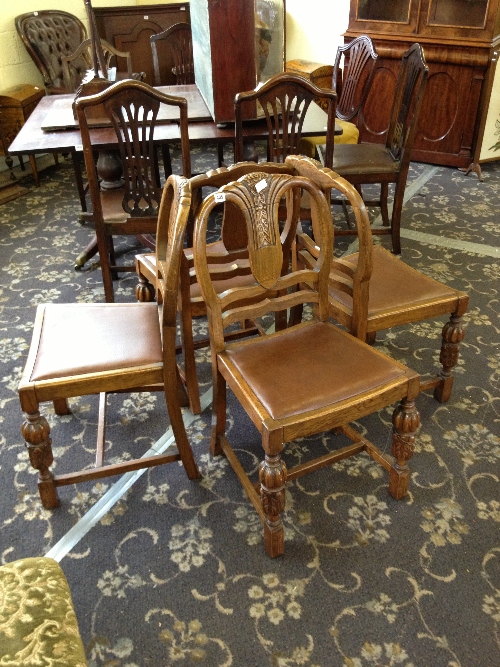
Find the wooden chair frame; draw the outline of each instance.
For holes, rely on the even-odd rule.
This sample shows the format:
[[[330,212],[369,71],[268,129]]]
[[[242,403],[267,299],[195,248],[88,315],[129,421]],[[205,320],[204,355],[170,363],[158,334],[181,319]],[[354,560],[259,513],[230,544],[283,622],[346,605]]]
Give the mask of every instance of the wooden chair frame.
[[[417,374],[328,323],[328,275],[332,258],[333,228],[327,199],[312,181],[301,177],[269,175],[255,173],[219,190],[227,203],[240,207],[247,224],[250,262],[256,282],[254,286],[237,288],[218,294],[212,284],[206,251],[206,232],[208,217],[216,202],[213,193],[203,202],[195,229],[194,257],[196,270],[207,307],[212,353],[213,379],[213,417],[210,449],[213,455],[225,454],[264,524],[264,540],[267,553],[272,557],[282,554],[284,549],[284,532],[281,516],[284,509],[285,482],[361,451],[366,451],[390,473],[389,492],[397,499],[406,495],[409,476],[407,462],[413,451],[415,432],[419,424],[419,415],[413,400],[418,393],[419,379]],[[282,246],[283,237],[279,233],[278,210],[282,197],[297,189],[307,191],[312,201],[312,221],[323,239],[314,268],[288,271],[289,254]],[[259,468],[258,492],[244,471],[226,437],[226,383],[261,433],[265,457]],[[256,318],[268,313],[297,307],[305,302],[314,304],[316,320],[299,324],[262,338],[228,343],[224,336],[225,327],[242,318]],[[353,441],[351,445],[288,471],[280,456],[285,442],[315,433],[339,428]],[[348,422],[386,407],[398,399],[402,401],[393,416],[393,458],[385,454],[353,429]],[[344,361],[338,361],[328,342],[334,339],[343,347],[341,354],[352,360],[366,379],[366,385],[352,390],[341,383],[343,394],[336,400],[331,397],[337,382],[330,381],[323,397],[324,377],[320,380],[309,368],[309,359],[315,359],[315,368],[320,374],[325,372],[323,352],[328,354],[328,363],[339,369]],[[281,384],[276,393],[273,382],[285,375],[284,382],[289,385],[285,367],[298,372],[299,379],[283,398]],[[383,364],[388,370],[374,382],[372,365]],[[297,212],[294,207],[286,222],[291,229],[298,224]],[[317,357],[316,344],[324,335],[327,342],[321,344],[321,358]],[[288,402],[296,389],[301,394],[290,409]],[[359,196],[347,183],[345,188],[357,202]],[[312,399],[308,393],[317,381],[320,385]],[[286,351],[300,349],[301,353],[289,359]],[[269,362],[258,367],[264,358]]]
[[[186,398],[178,375],[175,356],[176,318],[176,303],[182,246],[191,205],[191,195],[188,180],[172,175],[165,186],[158,219],[157,242],[157,287],[161,294],[162,308],[151,304],[51,304],[38,306],[32,341],[25,369],[19,387],[19,396],[25,419],[21,430],[28,449],[31,465],[39,471],[38,486],[42,503],[45,508],[58,506],[57,487],[119,474],[139,469],[181,460],[190,480],[200,476],[188,441],[181,414],[181,402],[186,403]],[[47,317],[69,322],[77,312],[84,318],[94,317],[97,322],[113,320],[115,313],[124,308],[128,321],[143,321],[147,316],[159,329],[154,338],[160,341],[161,358],[113,368],[101,361],[98,367],[92,369],[91,358],[97,340],[111,348],[117,344],[114,333],[106,341],[99,332],[93,341],[85,340],[91,347],[84,355],[84,360],[79,362],[78,355],[83,346],[74,351],[76,370],[68,373],[40,372],[40,354],[50,352],[50,342],[46,339],[58,334],[52,329],[46,330],[43,325]],[[177,447],[170,448],[164,454],[126,461],[118,464],[104,465],[106,394],[115,392],[163,390]],[[55,476],[50,469],[53,460],[49,424],[39,410],[40,402],[53,401],[56,414],[61,415],[70,413],[67,398],[100,393],[100,399],[95,468]],[[133,356],[132,352],[124,352],[122,357]],[[42,367],[46,369],[48,363],[42,359]],[[95,333],[98,324],[90,330]],[[152,307],[154,312],[146,313]]]
[[[445,402],[450,398],[453,384],[453,369],[458,362],[460,344],[465,335],[463,316],[467,311],[469,299],[467,294],[450,286],[442,284],[408,266],[380,246],[373,246],[371,229],[366,208],[361,199],[350,196],[350,203],[355,218],[360,252],[332,260],[329,282],[329,313],[332,318],[346,327],[351,334],[362,340],[374,343],[377,332],[392,327],[450,314],[450,321],[443,327],[440,357],[441,369],[437,375],[420,383],[420,391],[434,390],[434,397],[440,402]],[[326,195],[333,189],[347,194],[341,178],[331,170],[323,167],[315,160],[292,155],[285,161],[299,174],[309,178],[322,188]],[[320,249],[307,234],[299,234],[298,243],[307,249],[308,256],[317,257]],[[403,289],[403,301],[396,295],[380,306],[377,294],[392,290]]]
[[[106,301],[114,301],[113,276],[118,271],[135,271],[135,266],[117,265],[112,239],[114,235],[134,235],[151,248],[155,242],[147,236],[155,233],[161,193],[160,176],[156,151],[153,141],[154,130],[161,104],[174,106],[179,109],[183,174],[188,178],[191,172],[186,98],[167,95],[142,82],[131,80],[126,80],[114,84],[101,93],[78,99],[75,106],[80,128],[85,162],[93,210],[91,216],[95,227]],[[120,189],[100,191],[90,130],[97,109],[110,121],[117,138],[124,175],[124,186]]]
[[[81,83],[82,75],[93,67],[90,50],[91,46],[91,40],[87,39],[82,42],[74,53],[68,56],[62,57],[62,65],[64,72],[64,79],[69,90],[76,91]],[[108,78],[108,71],[111,65],[113,58],[125,58],[127,66],[127,77],[132,79],[133,73],[131,56],[129,52],[123,52],[116,49],[105,40],[100,40],[105,61],[102,74],[104,78]],[[84,72],[81,72],[79,68],[75,68],[73,63],[80,61],[84,64]]]
[[[162,80],[160,64],[158,53],[158,43],[161,42],[168,44],[174,65],[172,69],[172,72],[176,78],[176,85],[192,84],[195,83],[191,26],[187,23],[176,23],[169,28],[157,34],[151,35],[150,39],[153,63],[155,86],[165,85],[166,81]]]

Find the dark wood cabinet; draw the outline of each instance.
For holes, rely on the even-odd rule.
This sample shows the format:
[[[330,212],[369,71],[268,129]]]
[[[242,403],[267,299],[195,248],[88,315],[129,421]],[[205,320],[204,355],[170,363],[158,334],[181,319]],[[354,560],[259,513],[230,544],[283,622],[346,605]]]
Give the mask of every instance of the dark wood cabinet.
[[[177,23],[182,22],[190,23],[189,3],[177,3],[173,4],[129,6],[115,7],[94,7],[94,12],[99,33],[102,38],[114,45],[118,50],[130,52],[133,72],[144,72],[146,76],[145,80],[152,86],[154,82],[153,65],[150,42],[150,35],[159,33]],[[124,59],[119,59],[118,66],[118,71],[126,71],[126,63]],[[172,81],[165,81],[165,85],[175,85],[176,79],[172,73]],[[170,72],[174,64],[172,59],[171,66],[165,68]]]
[[[266,81],[274,75],[284,71],[285,57],[285,0],[191,0],[190,6],[193,41],[193,53],[196,83],[215,121],[219,122],[234,121],[234,98],[237,93],[252,90],[260,83]],[[257,113],[249,110],[249,117]]]
[[[422,44],[429,69],[429,78],[412,153],[412,159],[431,163],[461,167],[468,167],[472,161],[481,118],[488,100],[484,93],[485,84],[499,39],[500,23],[499,0],[351,0],[349,26],[343,38],[346,43],[361,34],[368,34],[372,38],[379,57],[372,87],[365,106],[363,122],[360,131],[362,141],[384,141],[388,126],[393,97],[402,54],[415,42]]]

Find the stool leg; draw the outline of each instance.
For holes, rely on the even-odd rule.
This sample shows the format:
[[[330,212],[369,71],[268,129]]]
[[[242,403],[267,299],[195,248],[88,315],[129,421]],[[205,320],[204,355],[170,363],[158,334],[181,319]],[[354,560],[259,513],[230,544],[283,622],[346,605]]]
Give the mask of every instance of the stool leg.
[[[420,423],[420,415],[415,405],[415,401],[405,398],[395,410],[392,419],[393,425],[392,448],[392,453],[395,458],[394,464],[390,470],[389,492],[397,501],[407,495],[410,473],[407,462],[413,455],[415,443],[415,435]]]
[[[30,461],[33,468],[39,471],[38,482],[38,487],[41,500],[43,507],[47,509],[53,508],[59,505],[59,501],[56,488],[54,482],[53,474],[49,468],[53,461],[53,457],[51,445],[50,428],[46,419],[38,411],[33,413],[25,413],[25,420],[22,425],[21,430],[28,449]]]

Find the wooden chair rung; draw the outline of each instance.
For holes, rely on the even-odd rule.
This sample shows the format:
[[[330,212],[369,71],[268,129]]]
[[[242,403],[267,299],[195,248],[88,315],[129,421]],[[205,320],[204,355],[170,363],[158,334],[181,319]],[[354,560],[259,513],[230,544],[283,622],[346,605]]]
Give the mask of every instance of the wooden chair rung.
[[[222,435],[220,442],[223,452],[238,478],[263,523],[265,520],[265,516],[262,507],[260,496],[248,476],[244,470],[228,440]]]

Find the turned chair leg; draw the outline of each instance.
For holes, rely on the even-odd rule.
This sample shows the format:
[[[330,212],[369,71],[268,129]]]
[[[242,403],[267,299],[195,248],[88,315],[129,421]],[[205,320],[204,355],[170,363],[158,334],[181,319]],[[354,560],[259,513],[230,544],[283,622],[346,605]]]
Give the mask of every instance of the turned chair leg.
[[[273,558],[284,553],[284,530],[281,515],[285,508],[285,490],[287,475],[286,465],[281,459],[280,454],[270,455],[266,454],[259,467],[260,493],[262,508],[265,516],[264,529],[264,546],[269,556]]]
[[[142,302],[153,302],[155,299],[155,289],[153,285],[143,275],[139,274],[138,277],[138,283],[135,289],[135,294],[137,301]]]
[[[442,332],[442,343],[440,355],[440,361],[442,368],[439,374],[442,382],[434,389],[434,398],[442,403],[448,401],[451,395],[453,383],[453,379],[452,370],[458,362],[460,344],[465,335],[462,317],[452,314],[449,321],[444,326]]]
[[[38,487],[41,500],[43,507],[47,509],[53,508],[59,505],[59,501],[53,475],[49,468],[53,462],[53,457],[51,445],[50,428],[46,418],[37,411],[32,413],[25,413],[25,420],[22,425],[21,432],[27,446],[31,465],[35,469],[39,471],[38,480]]]
[[[393,465],[390,470],[389,492],[397,501],[407,495],[410,473],[407,462],[413,455],[415,444],[415,434],[420,424],[420,415],[415,405],[415,400],[409,400],[405,398],[395,410],[392,419],[393,425],[392,448],[392,453],[395,458]]]

